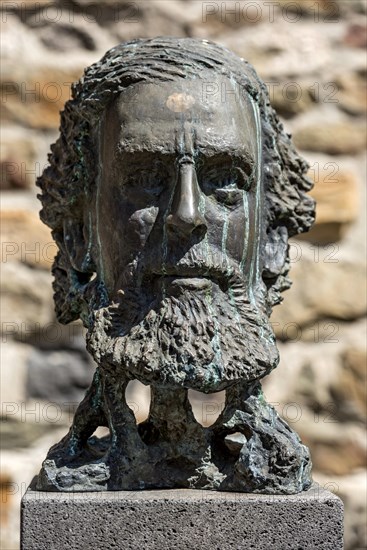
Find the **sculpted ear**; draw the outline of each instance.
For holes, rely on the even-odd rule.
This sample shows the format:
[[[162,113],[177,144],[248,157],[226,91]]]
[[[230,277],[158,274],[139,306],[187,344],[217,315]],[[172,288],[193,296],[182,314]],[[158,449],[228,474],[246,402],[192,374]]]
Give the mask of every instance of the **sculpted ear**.
[[[270,279],[276,277],[281,273],[287,258],[288,242],[288,232],[286,227],[280,226],[274,229],[270,228],[267,234],[267,240],[264,251],[264,260],[263,277]]]
[[[91,256],[91,248],[92,236],[89,230],[83,222],[79,222],[74,219],[66,218],[64,221],[64,244],[72,266],[77,271],[83,273],[92,273],[96,271],[95,266]]]

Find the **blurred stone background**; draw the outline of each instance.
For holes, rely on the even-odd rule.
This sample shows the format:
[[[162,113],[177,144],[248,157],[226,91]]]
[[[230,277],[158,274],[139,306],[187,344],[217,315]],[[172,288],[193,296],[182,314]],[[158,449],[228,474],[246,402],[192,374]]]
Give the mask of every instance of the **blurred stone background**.
[[[48,229],[39,222],[35,180],[45,167],[50,143],[56,140],[60,109],[69,97],[70,83],[82,75],[84,67],[99,59],[107,49],[126,39],[164,35],[200,37],[215,40],[252,62],[268,86],[271,99],[300,150],[311,164],[310,175],[316,183],[312,194],[318,200],[316,225],[309,234],[291,243],[293,288],[285,294],[284,303],[276,309],[272,318],[279,341],[281,365],[264,384],[266,397],[311,447],[316,481],[341,496],[345,503],[346,550],[367,548],[365,523],[366,505],[366,394],[365,195],[367,1],[363,0],[250,0],[239,2],[215,2],[172,0],[135,2],[75,0],[54,2],[25,0],[2,2],[2,73],[1,200],[2,236],[1,320],[2,342],[1,381],[1,547],[7,550],[19,548],[19,499],[36,472],[50,445],[66,432],[76,404],[80,401],[94,369],[86,352],[81,325],[62,326],[54,320],[50,268],[55,251]],[[191,399],[198,419],[205,424],[212,423],[223,405],[222,393],[206,398],[192,391]],[[149,407],[149,389],[136,385],[129,388],[129,402],[141,420]]]

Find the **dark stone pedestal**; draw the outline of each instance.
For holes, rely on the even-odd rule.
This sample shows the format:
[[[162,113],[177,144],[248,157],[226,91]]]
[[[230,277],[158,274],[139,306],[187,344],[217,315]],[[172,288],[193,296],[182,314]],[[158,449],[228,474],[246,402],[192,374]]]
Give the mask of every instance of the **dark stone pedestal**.
[[[115,549],[155,549],[248,550],[339,550],[343,548],[343,505],[338,497],[314,484],[310,490],[293,496],[247,494],[184,489],[180,490],[166,490],[81,493],[51,493],[35,491],[29,488],[22,501],[21,536],[21,550],[67,550],[71,548],[108,550]]]

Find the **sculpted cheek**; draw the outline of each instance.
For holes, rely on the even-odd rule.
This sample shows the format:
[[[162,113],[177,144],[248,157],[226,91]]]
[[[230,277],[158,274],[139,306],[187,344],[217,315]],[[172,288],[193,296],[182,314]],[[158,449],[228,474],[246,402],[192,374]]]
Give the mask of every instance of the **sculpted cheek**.
[[[243,208],[239,208],[229,216],[228,225],[227,240],[226,244],[229,255],[238,262],[241,261],[244,248],[244,241],[249,237],[245,235],[246,229],[246,222],[244,213]]]
[[[142,247],[146,242],[153,227],[157,217],[159,208],[157,207],[144,208],[146,209],[137,210],[129,219],[129,233],[133,236],[136,243]]]

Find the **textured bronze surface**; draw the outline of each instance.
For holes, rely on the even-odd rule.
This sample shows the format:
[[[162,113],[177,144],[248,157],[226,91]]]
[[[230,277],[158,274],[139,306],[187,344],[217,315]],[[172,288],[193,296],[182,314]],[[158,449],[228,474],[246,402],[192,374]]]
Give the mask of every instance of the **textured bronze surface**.
[[[278,364],[278,354],[269,318],[272,307],[280,301],[280,292],[289,287],[288,237],[309,229],[314,217],[314,203],[305,193],[312,187],[305,175],[308,164],[299,157],[270,104],[267,91],[250,64],[211,42],[191,39],[159,38],[120,44],[86,70],[83,78],[73,88],[73,97],[62,112],[60,137],[52,149],[49,166],[40,179],[43,221],[51,227],[59,249],[53,268],[56,310],[59,320],[65,324],[80,317],[87,329],[87,346],[98,365],[92,384],[75,415],[71,429],[64,439],[50,450],[38,478],[38,490],[81,491],[186,487],[262,493],[296,493],[311,486],[309,450],[263,398],[260,380]],[[187,394],[189,388],[208,393],[226,389],[225,408],[215,424],[206,429],[195,420]],[[149,418],[138,426],[125,398],[126,385],[135,379],[151,386],[152,397]],[[98,426],[108,426],[111,436],[101,439],[91,436]]]

